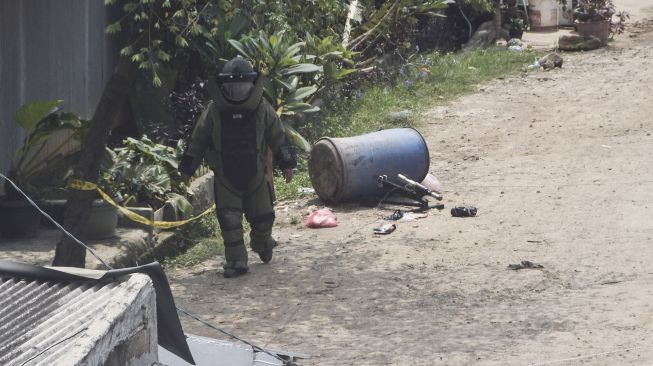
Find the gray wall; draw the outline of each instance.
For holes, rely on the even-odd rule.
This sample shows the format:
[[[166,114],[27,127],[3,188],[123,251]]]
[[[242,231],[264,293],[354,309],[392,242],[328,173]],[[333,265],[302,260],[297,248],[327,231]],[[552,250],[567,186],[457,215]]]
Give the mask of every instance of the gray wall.
[[[15,112],[19,106],[29,101],[47,99],[64,99],[64,109],[77,113],[86,119],[91,117],[98,102],[105,84],[109,77],[118,52],[115,37],[106,35],[104,29],[107,23],[108,13],[103,0],[0,0],[0,172],[7,173],[14,152],[20,145],[24,136],[20,128],[14,121]]]

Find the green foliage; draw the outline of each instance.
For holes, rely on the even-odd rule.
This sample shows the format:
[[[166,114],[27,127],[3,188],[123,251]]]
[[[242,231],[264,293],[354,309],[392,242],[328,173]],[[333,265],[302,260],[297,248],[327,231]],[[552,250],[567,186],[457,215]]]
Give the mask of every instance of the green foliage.
[[[179,243],[182,248],[189,248],[184,253],[164,260],[164,266],[168,269],[174,268],[180,266],[184,267],[188,266],[192,266],[213,257],[224,254],[224,247],[221,239],[219,226],[215,213],[210,213],[205,216],[182,227],[176,233]]]
[[[187,217],[192,211],[192,207],[185,197],[192,195],[183,181],[177,169],[178,165],[178,156],[181,156],[181,146],[174,148],[155,143],[145,136],[140,139],[127,138],[124,142],[124,147],[109,151],[111,155],[112,165],[103,172],[102,184],[106,190],[117,196],[122,196],[124,205],[136,204],[148,204],[156,209],[162,206],[168,200]]]
[[[439,11],[447,7],[447,0],[395,0],[384,2],[379,9],[364,13],[363,22],[353,30],[352,34],[356,35],[349,43],[350,49],[358,51],[367,56],[382,54],[390,50],[400,51],[403,49],[412,50],[413,46],[411,41],[419,30],[418,26],[421,18],[436,16],[443,16]],[[367,5],[366,9],[375,9]]]
[[[24,129],[27,134],[31,133],[38,123],[51,114],[55,112],[63,102],[63,100],[47,100],[45,101],[35,101],[21,106],[16,113],[16,122]]]
[[[259,30],[269,33],[284,32],[295,38],[307,32],[324,36],[337,34],[346,14],[347,1],[337,0],[324,0],[271,2],[262,0],[246,0],[235,2],[221,2],[206,0],[130,0],[122,3],[123,16],[106,27],[106,32],[111,34],[120,32],[126,29],[130,30],[129,43],[120,50],[121,56],[128,57],[141,69],[151,72],[153,83],[158,86],[162,84],[159,72],[162,63],[187,59],[182,54],[197,52],[202,55],[208,69],[217,66],[220,62],[235,55],[234,50],[229,47],[227,40],[240,38],[244,34],[256,34]],[[109,6],[117,6],[113,0],[108,0],[104,2]]]
[[[160,73],[161,63],[170,62],[175,54],[189,46],[189,39],[205,33],[206,29],[200,22],[203,11],[211,4],[207,1],[187,0],[167,0],[163,1],[147,0],[122,1],[123,15],[116,21],[108,25],[105,30],[109,34],[119,33],[124,29],[130,29],[129,41],[120,51],[121,56],[128,57],[137,65],[139,69],[151,72],[153,85],[161,87],[162,83]],[[116,5],[114,0],[104,0],[107,6]]]
[[[469,5],[472,9],[478,13],[489,12],[493,11],[494,5],[497,3],[493,0],[464,0],[463,3]]]
[[[308,59],[301,54],[305,42],[293,42],[281,33],[276,33],[269,36],[262,30],[257,37],[246,36],[241,41],[235,40],[229,40],[230,44],[244,57],[250,60],[256,70],[267,77],[269,82],[265,86],[264,90],[267,98],[280,115],[293,115],[298,112],[305,113],[315,112],[319,110],[304,101],[318,90],[314,85],[306,85],[300,82],[300,76],[308,73],[311,79],[321,79],[323,74],[323,68],[313,63],[301,61]]]
[[[16,122],[24,129],[26,136],[23,144],[15,153],[10,170],[10,176],[18,185],[25,188],[30,194],[38,196],[48,189],[48,182],[62,182],[72,171],[71,153],[65,151],[71,142],[82,140],[89,127],[88,121],[82,120],[76,114],[60,111],[60,105],[64,102],[61,100],[30,102],[20,107],[16,116]],[[44,153],[51,138],[56,135],[64,139],[56,145],[49,146],[46,157]]]
[[[284,178],[281,176],[275,176],[274,179],[275,192],[277,201],[283,201],[291,199],[295,199],[310,194],[303,191],[302,188],[312,188],[312,183],[310,182],[310,178],[306,169],[304,168],[300,168],[290,183],[286,183]]]

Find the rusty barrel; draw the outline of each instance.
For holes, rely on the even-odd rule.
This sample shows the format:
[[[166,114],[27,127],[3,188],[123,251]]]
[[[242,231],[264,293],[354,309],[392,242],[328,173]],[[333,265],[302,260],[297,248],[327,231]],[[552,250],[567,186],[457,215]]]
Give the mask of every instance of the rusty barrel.
[[[425,140],[417,130],[410,128],[398,128],[383,130],[354,137],[340,138],[321,138],[312,148],[309,161],[309,173],[312,184],[319,197],[326,202],[335,203],[368,196],[378,196],[384,193],[382,189],[378,187],[377,180],[379,175],[386,175],[393,181],[398,174],[403,174],[416,181],[420,182],[427,176],[430,162],[428,149]]]

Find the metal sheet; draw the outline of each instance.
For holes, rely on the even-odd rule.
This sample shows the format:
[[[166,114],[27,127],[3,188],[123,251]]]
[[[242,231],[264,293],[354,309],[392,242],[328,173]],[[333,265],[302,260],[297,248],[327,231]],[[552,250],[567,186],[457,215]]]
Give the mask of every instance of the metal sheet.
[[[282,362],[264,353],[258,352],[254,352],[250,346],[209,338],[187,334],[187,340],[197,366],[249,366],[276,365],[283,366]],[[191,365],[159,346],[159,362],[167,366],[187,366]]]

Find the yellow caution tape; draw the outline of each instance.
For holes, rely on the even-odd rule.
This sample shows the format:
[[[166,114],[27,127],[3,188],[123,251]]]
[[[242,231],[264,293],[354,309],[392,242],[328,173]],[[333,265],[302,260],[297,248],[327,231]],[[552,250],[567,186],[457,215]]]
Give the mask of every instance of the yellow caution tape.
[[[69,185],[70,188],[81,190],[96,190],[105,201],[117,208],[127,217],[131,220],[140,223],[150,226],[162,229],[169,229],[178,227],[184,225],[201,217],[214,210],[215,208],[215,203],[201,214],[186,220],[178,221],[158,221],[150,220],[126,208],[115,203],[112,198],[103,191],[94,183],[76,180],[72,180]]]

